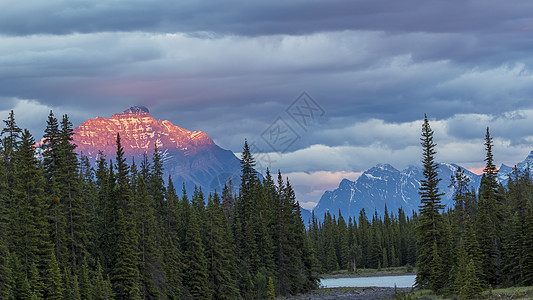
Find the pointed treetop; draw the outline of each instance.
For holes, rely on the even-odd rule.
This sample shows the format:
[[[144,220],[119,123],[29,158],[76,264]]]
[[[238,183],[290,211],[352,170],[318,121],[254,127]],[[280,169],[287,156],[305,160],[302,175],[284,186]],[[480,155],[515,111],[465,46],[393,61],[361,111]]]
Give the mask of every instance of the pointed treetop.
[[[485,143],[486,156],[485,160],[486,164],[484,171],[484,173],[491,177],[495,176],[497,172],[496,166],[494,165],[492,149],[493,144],[493,140],[491,136],[490,135],[489,127],[486,128]]]

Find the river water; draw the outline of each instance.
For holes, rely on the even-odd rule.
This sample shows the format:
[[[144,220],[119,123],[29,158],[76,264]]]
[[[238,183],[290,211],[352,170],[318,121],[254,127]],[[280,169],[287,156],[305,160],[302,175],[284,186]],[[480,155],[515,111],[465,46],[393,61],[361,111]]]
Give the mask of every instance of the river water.
[[[399,276],[384,276],[368,277],[346,278],[335,278],[321,279],[321,286],[325,288],[346,287],[398,287],[412,287],[415,282],[416,275],[401,275]]]

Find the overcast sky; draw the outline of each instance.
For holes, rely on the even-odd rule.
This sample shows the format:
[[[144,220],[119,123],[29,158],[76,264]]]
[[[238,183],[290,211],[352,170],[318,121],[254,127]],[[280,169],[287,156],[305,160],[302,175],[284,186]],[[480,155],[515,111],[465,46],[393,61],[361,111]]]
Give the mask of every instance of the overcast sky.
[[[289,176],[304,207],[311,208],[326,189],[335,189],[342,178],[355,179],[365,170],[379,163],[389,163],[400,169],[419,163],[421,155],[419,143],[421,122],[426,112],[435,131],[439,161],[457,163],[471,169],[483,167],[483,136],[488,125],[495,140],[495,162],[511,165],[523,160],[533,148],[533,2],[526,0],[511,1],[491,0],[465,1],[361,0],[159,1],[137,0],[36,0],[30,2],[5,0],[0,2],[0,114],[6,118],[9,110],[14,109],[18,125],[29,128],[36,137],[41,137],[48,111],[53,108],[55,115],[68,114],[76,125],[96,116],[108,117],[133,105],[145,105],[156,119],[166,119],[186,129],[205,131],[221,147],[240,153],[245,138],[255,145],[255,153],[267,164]],[[283,143],[272,134],[288,130]]]

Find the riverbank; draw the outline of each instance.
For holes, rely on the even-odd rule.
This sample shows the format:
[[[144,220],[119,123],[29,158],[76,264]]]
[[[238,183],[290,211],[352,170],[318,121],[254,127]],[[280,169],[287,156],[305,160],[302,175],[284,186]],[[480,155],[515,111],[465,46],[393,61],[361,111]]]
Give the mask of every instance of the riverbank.
[[[416,270],[411,267],[392,267],[394,268],[372,269],[358,269],[354,272],[349,272],[345,270],[337,271],[330,273],[320,275],[322,279],[337,278],[350,278],[367,277],[390,276],[416,275]]]
[[[527,286],[525,287],[514,287],[498,289],[490,290],[485,290],[481,295],[479,299],[488,300],[516,299],[526,299],[530,300],[533,299],[533,286]],[[442,300],[450,300],[457,299],[457,295],[437,295],[429,290],[416,290],[411,295],[412,299]]]
[[[324,275],[321,277],[322,279],[343,278],[358,278],[373,277],[394,276],[415,275],[417,274],[413,272],[396,273],[392,272],[380,272],[378,273],[362,273],[360,274],[356,273],[334,274],[328,274]]]
[[[376,287],[363,287],[361,288],[326,288],[318,289],[306,294],[287,297],[279,297],[275,299],[282,300],[323,300],[346,299],[366,300],[389,299],[393,299],[396,293],[406,293],[412,290],[409,288],[400,288]]]

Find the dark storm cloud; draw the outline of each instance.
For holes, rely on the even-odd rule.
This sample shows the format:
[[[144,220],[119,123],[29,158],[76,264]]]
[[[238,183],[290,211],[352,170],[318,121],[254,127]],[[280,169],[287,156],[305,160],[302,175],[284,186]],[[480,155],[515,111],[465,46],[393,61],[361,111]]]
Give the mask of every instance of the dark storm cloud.
[[[279,117],[290,119],[285,110],[302,91],[307,91],[325,110],[324,117],[305,130],[299,129],[300,139],[282,155],[277,154],[275,166],[299,176],[310,185],[326,174],[336,180],[345,174],[357,174],[376,163],[387,162],[401,168],[419,161],[420,121],[427,112],[435,129],[440,161],[464,162],[469,167],[479,167],[483,156],[482,139],[486,126],[490,126],[496,141],[495,153],[504,163],[513,164],[522,159],[533,143],[533,101],[533,59],[530,54],[533,47],[533,4],[529,1],[374,1],[228,1],[38,1],[30,2],[0,1],[0,111],[4,120],[11,109],[15,109],[18,121],[39,138],[50,108],[58,115],[68,113],[76,126],[88,118],[108,117],[133,105],[146,105],[155,118],[166,119],[186,129],[204,131],[224,148],[239,152],[245,139],[260,140],[261,133]],[[307,194],[319,195],[321,191],[308,190]]]
[[[1,7],[4,16],[0,22],[1,33],[15,35],[41,34],[45,33],[62,34],[77,32],[85,33],[107,31],[194,32],[206,31],[221,34],[257,35],[274,34],[306,34],[325,31],[360,30],[372,30],[398,32],[462,32],[467,31],[492,32],[504,29],[516,30],[531,27],[531,13],[533,5],[530,1],[515,1],[502,5],[501,1],[494,0],[460,1],[374,1],[370,0],[360,1],[343,0],[333,1],[226,1],[222,2],[204,1],[54,1],[32,1],[31,5],[23,2],[5,1]]]

